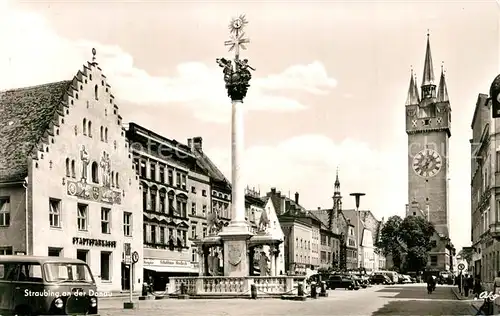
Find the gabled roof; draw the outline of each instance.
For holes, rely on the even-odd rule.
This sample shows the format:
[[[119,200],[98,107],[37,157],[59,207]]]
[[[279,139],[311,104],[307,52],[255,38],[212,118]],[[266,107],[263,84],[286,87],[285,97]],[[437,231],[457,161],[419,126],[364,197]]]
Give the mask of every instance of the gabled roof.
[[[193,151],[197,157],[199,165],[208,172],[210,178],[222,184],[226,189],[231,190],[231,186],[230,182],[224,175],[220,170],[204,152],[200,149],[194,147]]]
[[[58,107],[61,103],[65,94],[71,86],[73,80],[69,80],[4,91],[0,92],[0,182],[22,181],[28,174],[28,159],[33,149],[40,141],[48,129],[51,123],[55,118]]]

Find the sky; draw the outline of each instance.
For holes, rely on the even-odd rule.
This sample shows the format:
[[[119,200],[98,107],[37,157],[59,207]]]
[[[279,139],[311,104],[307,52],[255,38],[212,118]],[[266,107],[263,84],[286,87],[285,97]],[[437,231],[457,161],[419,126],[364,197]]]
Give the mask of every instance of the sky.
[[[214,59],[232,56],[223,44],[229,37],[228,23],[234,17],[245,13],[249,22],[245,31],[251,42],[242,54],[256,70],[245,102],[245,159],[243,168],[248,186],[258,188],[263,195],[272,187],[291,197],[299,191],[301,205],[310,209],[331,207],[335,174],[338,166],[344,208],[354,208],[354,201],[349,192],[365,192],[360,208],[371,210],[379,220],[394,215],[404,216],[407,197],[407,136],[405,130],[405,104],[412,65],[421,84],[427,34],[429,29],[436,80],[444,63],[452,112],[450,148],[450,228],[452,241],[458,249],[470,244],[470,147],[472,117],[478,94],[488,92],[490,83],[498,73],[499,39],[498,6],[496,2],[432,1],[385,2],[283,1],[144,1],[138,2],[100,1],[34,1],[24,2],[2,1],[0,5],[0,90],[70,79],[91,57],[92,46],[97,50],[97,61],[107,77],[124,121],[138,123],[166,137],[187,143],[187,138],[203,136],[203,149],[230,179],[230,101],[225,91],[222,73]]]

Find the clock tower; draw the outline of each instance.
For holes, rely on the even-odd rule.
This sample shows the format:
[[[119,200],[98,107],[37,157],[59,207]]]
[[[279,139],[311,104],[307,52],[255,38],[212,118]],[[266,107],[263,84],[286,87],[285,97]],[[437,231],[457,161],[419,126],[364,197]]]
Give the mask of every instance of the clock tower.
[[[449,200],[448,196],[449,150],[451,111],[443,68],[441,65],[441,74],[438,87],[436,87],[430,45],[429,34],[427,34],[427,42],[422,82],[420,92],[417,86],[417,80],[412,68],[408,96],[406,102],[406,132],[408,136],[408,204],[411,215],[425,216],[434,226],[441,240],[449,240]],[[437,249],[433,249],[433,252],[442,252]]]

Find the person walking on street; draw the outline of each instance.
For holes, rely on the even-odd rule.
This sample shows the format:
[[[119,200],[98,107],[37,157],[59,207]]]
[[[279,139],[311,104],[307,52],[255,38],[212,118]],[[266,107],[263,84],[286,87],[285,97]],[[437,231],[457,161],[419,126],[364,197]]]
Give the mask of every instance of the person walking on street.
[[[456,284],[458,287],[459,294],[462,294],[462,287],[463,277],[462,272],[460,272],[456,279]]]
[[[472,291],[474,286],[474,280],[471,275],[469,275],[463,280],[464,284],[465,297],[468,297],[469,293],[469,291]]]
[[[435,281],[433,276],[431,275],[430,274],[427,278],[427,288],[428,294],[431,294],[435,287]]]
[[[476,276],[475,280],[474,281],[474,289],[473,293],[475,298],[479,298],[480,292],[481,294],[482,288],[481,281],[479,276]]]

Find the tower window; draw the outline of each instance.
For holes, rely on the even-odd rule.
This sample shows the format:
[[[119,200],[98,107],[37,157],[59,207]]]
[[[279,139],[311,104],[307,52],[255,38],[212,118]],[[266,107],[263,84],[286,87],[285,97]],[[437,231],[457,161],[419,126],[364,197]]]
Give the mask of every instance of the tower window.
[[[430,120],[429,119],[425,119],[424,122],[424,126],[430,125]]]
[[[94,89],[95,99],[96,100],[98,100],[98,85],[95,85]]]

